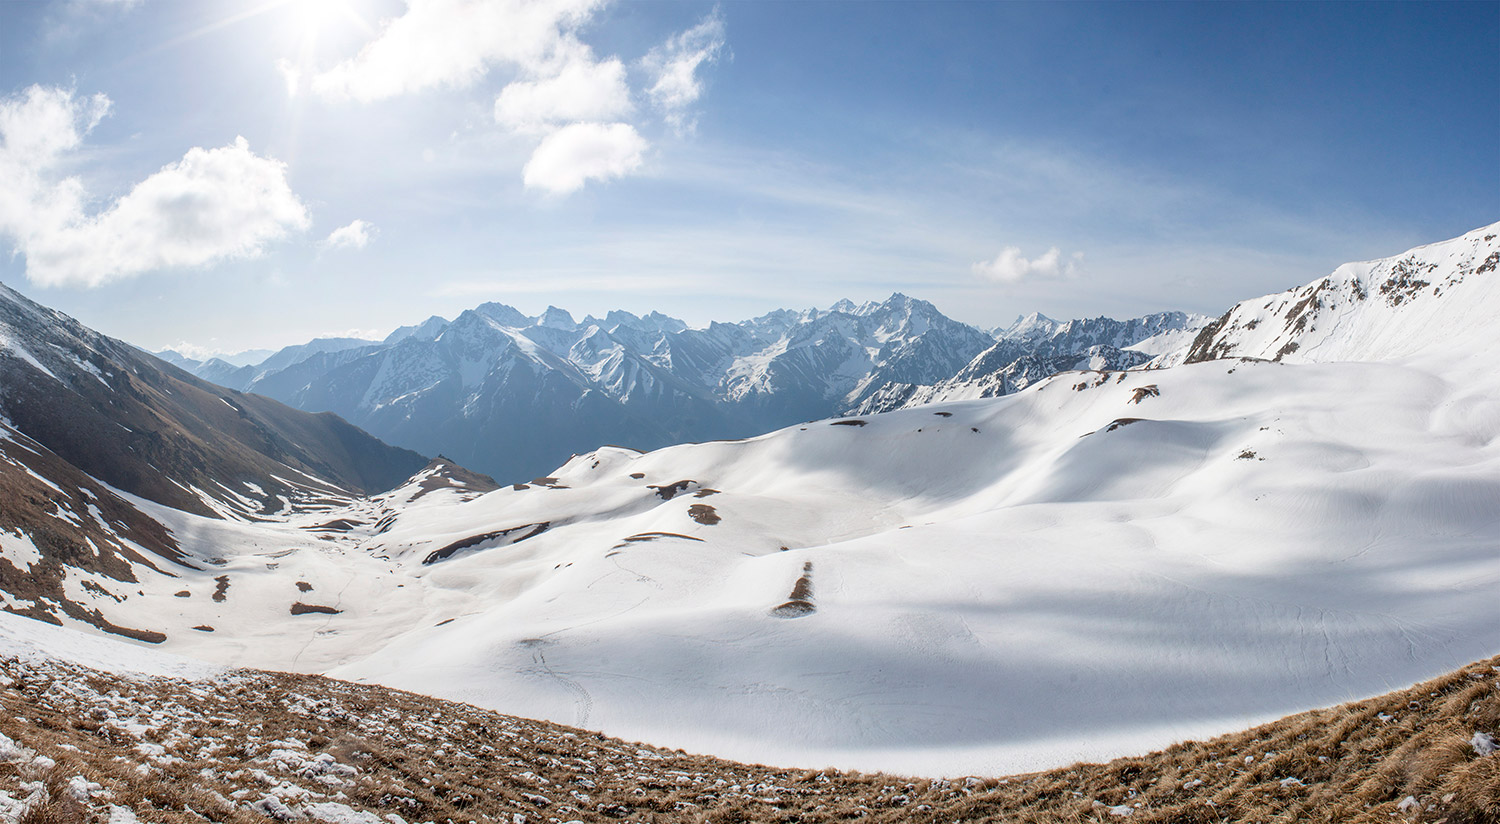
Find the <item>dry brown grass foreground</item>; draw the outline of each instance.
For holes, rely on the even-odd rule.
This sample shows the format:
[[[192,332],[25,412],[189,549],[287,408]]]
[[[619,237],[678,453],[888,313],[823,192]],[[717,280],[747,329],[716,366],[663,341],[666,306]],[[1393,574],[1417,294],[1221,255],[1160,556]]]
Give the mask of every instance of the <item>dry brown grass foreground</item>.
[[[599,735],[383,688],[308,676],[241,671],[207,682],[128,678],[55,662],[0,660],[0,821],[30,824],[303,820],[350,824],[417,822],[825,822],[855,820],[875,822],[1441,822],[1465,824],[1500,821],[1500,755],[1480,755],[1470,743],[1476,732],[1500,734],[1499,656],[1401,692],[1297,716],[1206,742],[1188,742],[1148,755],[1000,779],[924,780],[823,770],[790,770],[740,764],[613,740]]]

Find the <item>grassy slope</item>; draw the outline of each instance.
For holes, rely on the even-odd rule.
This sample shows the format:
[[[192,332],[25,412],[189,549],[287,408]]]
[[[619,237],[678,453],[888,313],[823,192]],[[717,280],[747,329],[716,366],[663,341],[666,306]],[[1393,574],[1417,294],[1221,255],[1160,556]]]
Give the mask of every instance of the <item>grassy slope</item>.
[[[1500,820],[1500,755],[1479,756],[1467,742],[1476,731],[1500,732],[1500,660],[1499,656],[1404,691],[1300,715],[1206,742],[1186,742],[1150,755],[1012,777],[945,781],[744,765],[608,739],[597,734],[378,687],[309,676],[243,671],[208,682],[126,678],[66,664],[0,660],[0,733],[58,764],[19,759],[0,761],[0,821],[23,812],[23,824],[106,821],[112,804],[130,808],[144,822],[259,821],[282,804],[325,819],[353,811],[398,815],[405,821],[829,822],[856,819],[874,822],[1030,822],[1122,820],[1108,807],[1129,804],[1131,822],[1440,822],[1470,824]],[[69,801],[68,782],[79,775],[100,786],[85,804]]]

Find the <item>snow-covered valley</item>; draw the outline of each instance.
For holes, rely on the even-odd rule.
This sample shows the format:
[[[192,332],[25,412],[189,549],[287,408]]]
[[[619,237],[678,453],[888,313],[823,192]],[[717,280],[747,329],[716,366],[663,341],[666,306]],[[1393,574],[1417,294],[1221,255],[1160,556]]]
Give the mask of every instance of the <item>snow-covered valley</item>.
[[[170,531],[187,564],[133,565],[135,582],[80,568],[66,574],[67,596],[120,625],[163,633],[159,649],[218,664],[336,675],[741,761],[935,775],[1002,774],[1133,753],[1411,684],[1495,654],[1500,601],[1500,379],[1491,368],[1500,330],[1481,320],[1500,304],[1493,267],[1496,227],[1409,253],[1430,275],[1394,303],[1379,288],[1400,260],[1347,270],[1339,305],[1306,303],[1302,290],[1242,304],[1204,332],[1173,368],[1063,372],[1013,394],[791,426],[757,438],[670,447],[645,454],[608,446],[576,457],[547,477],[486,492],[440,463],[384,495],[332,497],[271,513],[214,498],[228,518],[213,519],[117,493]],[[1287,351],[1285,335],[1259,344],[1242,335],[1275,322],[1308,345]],[[38,561],[13,533],[0,550],[16,569]],[[1371,351],[1374,339],[1422,343]]]
[[[166,580],[115,609],[169,635],[164,648],[227,664],[331,673],[739,760],[927,773],[1011,772],[1145,749],[1411,683],[1493,652],[1500,535],[1500,461],[1489,448],[1500,427],[1493,408],[1481,442],[1474,415],[1447,412],[1473,390],[1400,365],[1212,362],[1153,373],[1066,374],[1020,395],[795,427],[750,441],[678,447],[643,455],[608,448],[570,461],[550,482],[471,498],[444,488],[410,502],[411,487],[311,519],[352,525],[326,532],[215,522],[149,508],[190,546],[213,547],[204,571]],[[790,618],[776,613],[807,569],[815,611]],[[294,602],[341,610],[291,615]]]

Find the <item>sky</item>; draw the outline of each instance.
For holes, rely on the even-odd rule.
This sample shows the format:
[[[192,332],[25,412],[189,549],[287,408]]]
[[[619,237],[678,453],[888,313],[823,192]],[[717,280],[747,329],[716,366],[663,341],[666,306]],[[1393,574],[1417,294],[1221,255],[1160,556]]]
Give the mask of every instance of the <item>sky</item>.
[[[153,350],[171,347],[197,356],[287,345],[326,335],[382,336],[393,328],[496,300],[536,315],[551,303],[582,315],[659,310],[696,324],[905,292],[984,329],[1036,310],[1053,317],[1132,316],[1171,308],[1217,315],[1239,300],[1309,282],[1344,262],[1385,256],[1500,221],[1500,2],[1356,3],[603,2],[590,0],[0,0],[0,281],[101,331]]]

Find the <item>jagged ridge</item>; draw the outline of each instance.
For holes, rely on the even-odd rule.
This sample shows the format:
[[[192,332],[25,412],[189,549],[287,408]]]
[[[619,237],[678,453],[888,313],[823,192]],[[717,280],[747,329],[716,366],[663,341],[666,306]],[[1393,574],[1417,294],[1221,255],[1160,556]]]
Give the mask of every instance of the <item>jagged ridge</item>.
[[[380,343],[330,339],[288,348],[254,367],[235,367],[214,360],[198,366],[198,375],[236,387],[265,393],[306,410],[333,410],[384,438],[427,453],[444,452],[505,480],[521,480],[545,472],[572,454],[612,442],[646,450],[674,443],[752,436],[795,422],[893,408],[935,384],[985,382],[987,394],[1002,394],[1059,370],[1089,366],[1121,368],[1149,360],[1149,356],[1120,350],[1161,332],[1198,322],[1197,317],[1171,312],[1121,322],[1105,318],[1058,323],[1043,317],[999,340],[947,317],[927,302],[896,293],[883,302],[838,302],[827,310],[780,310],[738,323],[714,323],[700,330],[656,312],[641,317],[619,310],[578,322],[556,306],[533,318],[500,303],[485,303],[450,322],[438,317],[397,330]],[[948,395],[928,389],[924,400]]]

